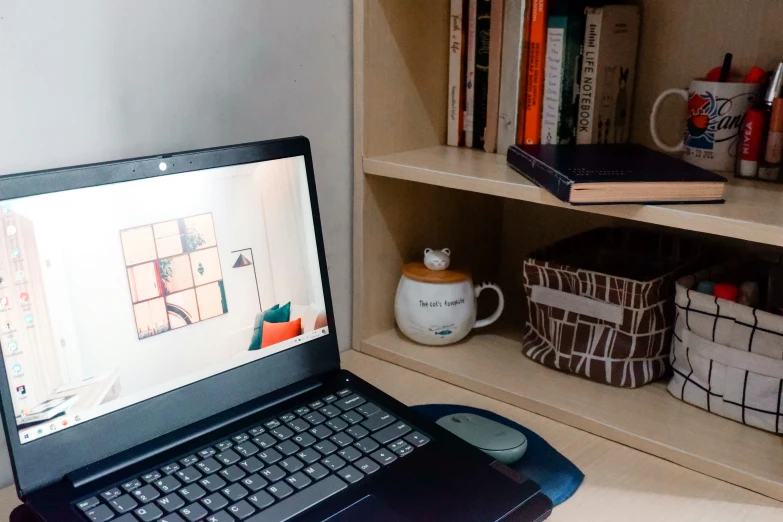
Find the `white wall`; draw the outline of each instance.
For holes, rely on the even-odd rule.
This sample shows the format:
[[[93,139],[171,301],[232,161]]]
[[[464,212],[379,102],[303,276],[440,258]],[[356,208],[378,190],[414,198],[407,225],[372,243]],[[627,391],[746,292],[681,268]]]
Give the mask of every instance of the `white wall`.
[[[311,139],[339,339],[343,350],[350,345],[351,279],[351,0],[113,0],[24,1],[0,0],[0,174],[215,146],[300,134]],[[0,461],[0,484],[11,483],[7,461]]]

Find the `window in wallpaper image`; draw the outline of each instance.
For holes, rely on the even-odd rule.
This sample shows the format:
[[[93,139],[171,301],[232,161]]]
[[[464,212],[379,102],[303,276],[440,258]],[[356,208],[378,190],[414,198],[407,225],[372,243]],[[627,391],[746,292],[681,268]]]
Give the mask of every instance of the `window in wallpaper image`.
[[[204,320],[228,313],[212,214],[208,213],[133,228],[120,231],[121,239],[137,330],[138,338],[143,339],[197,323]]]

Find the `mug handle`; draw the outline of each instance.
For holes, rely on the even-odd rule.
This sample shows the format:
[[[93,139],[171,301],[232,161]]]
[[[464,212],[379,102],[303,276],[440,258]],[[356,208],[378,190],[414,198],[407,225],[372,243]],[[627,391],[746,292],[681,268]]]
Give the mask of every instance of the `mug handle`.
[[[679,152],[685,150],[684,141],[683,139],[675,146],[668,145],[661,140],[656,130],[657,113],[662,102],[668,97],[675,94],[680,95],[687,103],[689,96],[687,90],[676,88],[672,88],[664,91],[660,94],[654,103],[651,113],[650,120],[650,130],[653,140],[658,148],[667,152]]]
[[[498,286],[490,283],[483,283],[483,284],[475,286],[474,290],[476,299],[477,299],[482,291],[486,289],[494,290],[497,294],[499,299],[498,306],[494,313],[487,318],[476,321],[476,322],[473,328],[480,328],[494,323],[501,315],[504,309],[504,297],[502,292]]]

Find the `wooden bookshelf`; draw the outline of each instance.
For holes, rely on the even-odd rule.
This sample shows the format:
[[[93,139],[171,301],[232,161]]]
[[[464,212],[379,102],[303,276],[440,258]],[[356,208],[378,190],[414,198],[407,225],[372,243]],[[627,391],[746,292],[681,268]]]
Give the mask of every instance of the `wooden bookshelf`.
[[[618,389],[547,369],[523,357],[519,338],[524,327],[522,264],[529,252],[570,235],[602,226],[670,227],[699,238],[722,241],[740,250],[783,247],[783,187],[756,182],[731,180],[724,205],[614,206],[568,207],[506,166],[505,155],[445,147],[448,61],[447,47],[449,0],[354,0],[354,130],[355,134],[353,347],[363,352],[492,397],[783,501],[783,437],[721,418],[672,398],[663,381],[635,390]],[[647,120],[654,98],[665,88],[686,86],[690,80],[717,65],[724,52],[734,52],[734,64],[744,70],[755,64],[768,68],[783,57],[783,31],[777,21],[783,18],[783,0],[760,0],[752,7],[734,0],[641,0],[642,25],[631,140],[651,147]],[[471,267],[475,281],[496,281],[506,293],[505,326],[475,333],[457,345],[430,349],[410,342],[395,329],[393,302],[403,263],[418,259],[425,247],[450,247],[458,264]],[[660,116],[676,119],[684,108],[673,103]],[[674,125],[663,134],[671,142],[682,132]]]

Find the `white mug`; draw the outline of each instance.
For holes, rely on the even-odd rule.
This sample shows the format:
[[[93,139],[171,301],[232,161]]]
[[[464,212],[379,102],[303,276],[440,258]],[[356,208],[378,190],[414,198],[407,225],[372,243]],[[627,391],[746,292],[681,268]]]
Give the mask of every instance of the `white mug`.
[[[663,91],[656,100],[653,106],[650,118],[650,130],[656,146],[666,152],[684,152],[683,160],[705,169],[716,171],[735,171],[739,136],[746,111],[751,107],[760,94],[761,85],[756,83],[726,82],[713,82],[693,79],[688,90],[674,88]],[[656,126],[656,118],[662,102],[670,95],[679,95],[688,103],[686,130],[684,139],[675,145],[666,144],[659,137]]]

